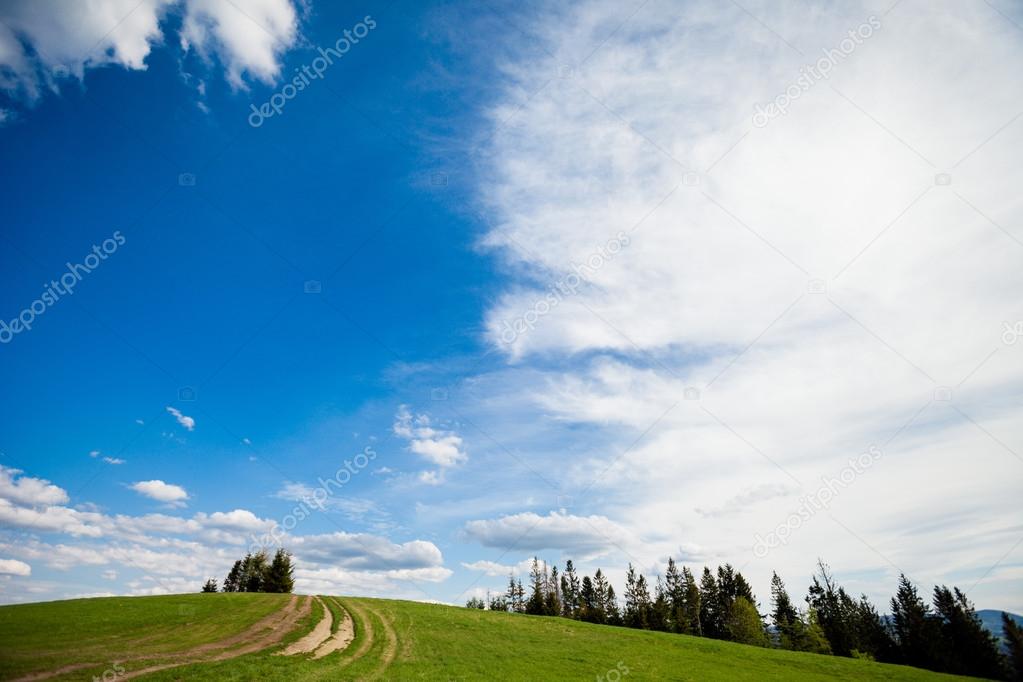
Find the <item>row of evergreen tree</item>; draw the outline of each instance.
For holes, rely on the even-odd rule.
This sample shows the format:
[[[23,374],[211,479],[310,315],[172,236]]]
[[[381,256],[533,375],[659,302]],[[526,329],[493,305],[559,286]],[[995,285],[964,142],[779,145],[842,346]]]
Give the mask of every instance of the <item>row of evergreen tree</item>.
[[[691,570],[670,558],[663,578],[658,574],[652,590],[649,581],[629,564],[623,604],[619,604],[615,590],[599,568],[593,576],[579,576],[570,559],[561,572],[534,557],[528,589],[512,574],[506,593],[468,600],[467,607],[571,618],[589,622],[702,636],[761,646],[898,663],[943,672],[999,679],[1023,680],[1023,629],[1003,613],[1003,629],[1008,655],[1004,655],[998,639],[985,629],[966,595],[956,587],[934,586],[933,605],[926,604],[905,574],[900,576],[897,593],[891,600],[891,617],[882,617],[864,594],[855,600],[835,580],[827,566],[820,560],[805,598],[806,608],[797,608],[780,577],[775,572],[771,584],[771,613],[762,614],[749,582],[728,563],[712,571],[705,566],[698,582]]]
[[[283,549],[278,549],[271,560],[266,551],[246,554],[244,558],[236,561],[227,575],[221,588],[223,592],[245,592],[290,593],[294,588],[293,572],[294,568],[291,554]],[[216,578],[211,578],[203,585],[202,592],[218,592]]]

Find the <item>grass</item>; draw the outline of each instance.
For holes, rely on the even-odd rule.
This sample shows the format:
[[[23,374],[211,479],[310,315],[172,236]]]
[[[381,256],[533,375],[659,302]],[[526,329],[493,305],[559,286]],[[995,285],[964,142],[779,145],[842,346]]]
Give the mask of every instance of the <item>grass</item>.
[[[157,656],[233,635],[283,606],[289,595],[230,594],[214,595],[189,594],[169,596],[96,598],[6,606],[0,608],[0,678],[8,679],[32,672],[91,662],[103,662],[98,674],[129,654]],[[78,676],[83,679],[92,679],[81,671]]]
[[[337,598],[355,621],[355,640],[344,650],[314,661],[308,656],[273,656],[280,646],[225,661],[193,664],[153,673],[146,680],[293,680],[392,679],[443,680],[458,679],[679,680],[950,680],[955,678],[906,667],[752,647],[713,640],[587,624],[562,619],[487,612],[446,606],[392,600]],[[93,659],[101,651],[112,662],[120,651],[147,648],[159,654],[236,633],[281,604],[281,595],[188,595],[175,597],[93,599],[0,608],[0,677],[7,678],[33,670],[51,669],[70,662]],[[314,611],[284,641],[293,641],[310,630],[317,621]],[[94,672],[81,670],[61,679],[90,679]],[[339,623],[341,616],[332,598],[323,600]],[[177,614],[182,607],[195,609],[187,618]]]

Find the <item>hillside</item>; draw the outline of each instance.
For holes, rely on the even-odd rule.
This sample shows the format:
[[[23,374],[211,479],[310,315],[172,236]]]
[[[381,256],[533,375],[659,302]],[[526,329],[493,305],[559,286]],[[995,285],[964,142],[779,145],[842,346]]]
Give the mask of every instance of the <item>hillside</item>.
[[[706,639],[593,625],[557,618],[534,617],[404,601],[255,594],[194,594],[173,596],[87,599],[0,607],[0,679],[90,680],[95,676],[107,679],[196,680],[478,679],[679,680],[924,680],[957,679],[905,667],[759,648]],[[329,652],[315,646],[328,637],[344,649]],[[273,655],[285,648],[313,651],[289,656]],[[346,611],[354,622],[354,638],[341,636],[351,626]]]

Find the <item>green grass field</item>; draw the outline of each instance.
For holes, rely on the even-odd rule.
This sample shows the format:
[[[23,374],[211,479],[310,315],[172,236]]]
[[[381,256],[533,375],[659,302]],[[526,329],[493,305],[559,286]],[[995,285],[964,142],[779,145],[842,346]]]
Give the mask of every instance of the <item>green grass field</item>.
[[[304,613],[298,605],[286,627],[259,629],[267,620],[287,611],[289,595],[249,594],[197,595],[103,598],[0,607],[0,677],[5,680],[64,669],[65,673],[33,679],[90,680],[107,672],[106,680],[127,679],[135,672],[158,665],[175,666],[142,675],[145,680],[241,680],[446,679],[559,680],[851,680],[933,680],[954,678],[909,668],[848,659],[757,648],[713,640],[587,624],[561,619],[498,613],[403,601],[323,597],[324,603],[338,624],[341,605],[355,620],[355,638],[347,648],[313,661],[310,655],[280,656],[272,655],[311,630],[325,610],[310,599]],[[277,636],[274,645],[243,654],[256,630]]]

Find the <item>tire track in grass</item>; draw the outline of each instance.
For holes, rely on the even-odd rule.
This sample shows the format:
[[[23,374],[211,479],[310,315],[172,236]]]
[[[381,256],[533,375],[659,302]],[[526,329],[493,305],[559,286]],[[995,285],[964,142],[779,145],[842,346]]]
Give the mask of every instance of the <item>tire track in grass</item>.
[[[390,621],[382,615],[380,611],[365,603],[365,608],[380,620],[386,641],[377,666],[366,678],[371,680],[379,678],[384,672],[393,662],[397,652],[399,641],[395,631]]]
[[[338,626],[336,632],[313,653],[313,660],[318,659],[336,651],[342,651],[348,647],[354,639],[355,633],[354,621],[349,613],[340,603],[335,597],[329,600],[339,609],[341,622]]]
[[[363,637],[357,649],[354,651],[352,656],[344,659],[339,664],[340,667],[345,667],[358,660],[366,654],[372,645],[374,640],[374,633],[372,625],[365,612],[357,605],[353,602],[349,601],[346,606],[352,612],[355,619],[356,634],[362,629]]]
[[[221,652],[232,647],[252,640],[268,630],[276,632],[282,624],[290,624],[289,631],[297,620],[294,616],[299,597],[293,594],[289,601],[281,608],[265,616],[241,632],[223,639],[203,644],[188,650],[132,656],[118,659],[117,664],[152,659],[182,659],[181,662],[163,664],[157,667],[128,672],[123,677],[127,679],[142,673],[206,660],[203,655],[212,652]],[[84,669],[104,666],[103,662],[74,663],[48,671],[38,671],[16,679],[14,682],[32,682],[48,679]],[[150,640],[160,635],[153,635],[138,641]],[[220,660],[219,656],[207,660]],[[280,634],[280,639],[285,635],[286,631]]]
[[[130,671],[119,676],[119,680],[130,679],[154,672],[186,665],[227,660],[265,649],[277,644],[299,624],[312,610],[313,597],[305,597],[297,609],[292,607],[299,598],[295,596],[285,609],[281,610],[287,613],[272,622],[267,622],[263,629],[270,631],[235,648],[224,650],[212,656],[203,657],[193,655],[204,647],[219,646],[225,642],[237,640],[240,635],[179,654],[184,657],[179,660]],[[250,628],[247,633],[254,629]],[[268,619],[263,619],[262,623]]]
[[[289,656],[301,653],[309,653],[314,651],[330,638],[333,624],[333,614],[320,597],[315,597],[316,602],[323,608],[323,614],[320,620],[309,633],[297,641],[290,644],[282,651],[277,654]]]

